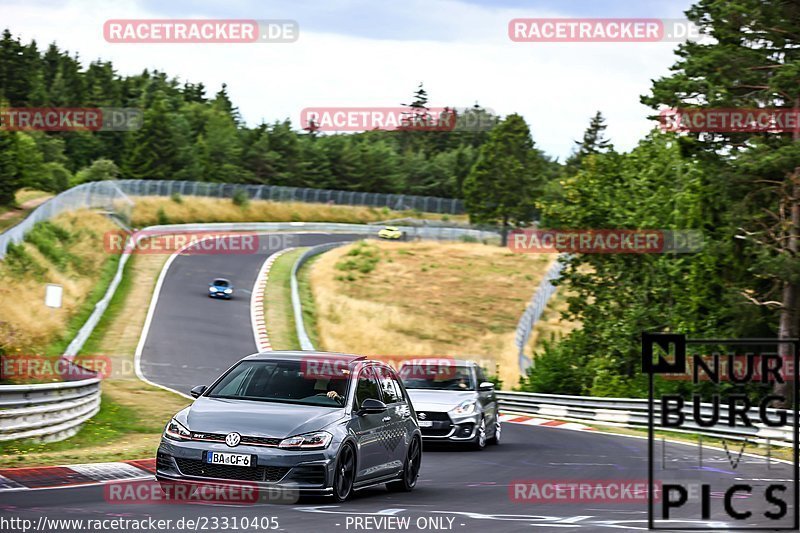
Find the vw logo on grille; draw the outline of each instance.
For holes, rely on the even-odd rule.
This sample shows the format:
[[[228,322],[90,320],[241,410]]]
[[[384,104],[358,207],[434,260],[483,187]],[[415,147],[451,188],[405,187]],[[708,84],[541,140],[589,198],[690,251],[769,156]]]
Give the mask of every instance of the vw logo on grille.
[[[418,418],[422,420],[425,420],[427,417],[426,413],[423,412],[418,414]]]
[[[240,443],[241,437],[240,433],[233,432],[226,435],[225,440],[226,444],[230,447],[235,447]]]

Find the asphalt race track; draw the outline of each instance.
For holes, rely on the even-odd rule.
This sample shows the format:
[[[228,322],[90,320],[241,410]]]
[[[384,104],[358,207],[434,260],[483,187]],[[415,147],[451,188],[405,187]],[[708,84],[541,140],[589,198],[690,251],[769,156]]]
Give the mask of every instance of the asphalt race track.
[[[165,277],[141,356],[141,366],[144,376],[151,381],[186,394],[196,385],[207,385],[238,360],[257,351],[252,329],[250,313],[250,296],[259,269],[268,256],[284,248],[313,246],[336,241],[355,240],[362,237],[354,234],[337,234],[294,233],[294,234],[259,235],[260,246],[257,253],[235,254],[183,254],[176,256]],[[229,279],[236,289],[232,300],[215,299],[208,296],[208,283],[217,277]]]
[[[419,483],[413,493],[395,494],[378,487],[357,493],[353,500],[339,506],[323,499],[241,505],[198,503],[118,504],[107,501],[107,488],[98,485],[72,488],[7,492],[0,495],[0,517],[38,520],[41,515],[53,519],[172,519],[169,531],[243,529],[235,520],[277,518],[278,530],[291,532],[400,531],[599,531],[619,529],[647,529],[647,501],[578,501],[563,498],[548,502],[514,501],[513,481],[616,480],[646,484],[648,473],[647,440],[590,432],[505,423],[502,444],[479,451],[426,446]],[[206,384],[239,358],[255,351],[249,311],[250,293],[259,267],[274,248],[250,255],[182,255],[172,263],[164,282],[142,356],[142,369],[149,380],[185,393],[194,385]],[[730,454],[705,448],[700,459],[696,446],[656,444],[654,467],[658,478],[711,482],[716,487],[746,482],[754,487],[752,496],[735,498],[734,507],[755,512],[749,524],[779,525],[762,517],[764,512],[777,508],[763,499],[763,488],[771,480],[792,480],[792,466],[778,462],[767,467],[765,460],[743,455],[734,468],[740,448],[732,446]],[[724,513],[722,494],[716,490],[711,493],[711,521],[679,524],[684,527],[704,527],[719,531],[736,524]],[[230,278],[238,290],[238,297],[230,301],[213,300],[206,295],[207,282],[216,276]],[[299,233],[288,246],[306,246],[355,237]],[[791,516],[796,495],[790,492],[781,496],[788,502]],[[193,527],[177,524],[182,519],[200,519]],[[54,531],[80,530],[74,526],[48,529]],[[699,516],[697,504],[690,506],[693,516]],[[791,525],[788,517],[780,525]]]

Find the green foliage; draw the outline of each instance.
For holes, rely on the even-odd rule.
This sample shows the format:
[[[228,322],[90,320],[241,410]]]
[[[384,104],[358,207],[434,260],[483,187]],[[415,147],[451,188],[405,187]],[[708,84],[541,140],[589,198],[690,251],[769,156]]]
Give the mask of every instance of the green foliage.
[[[76,173],[72,183],[75,185],[86,182],[109,180],[114,180],[119,178],[120,170],[114,162],[108,159],[102,158],[96,160],[89,166],[82,169]]]
[[[31,231],[26,235],[25,240],[34,245],[45,258],[55,265],[58,270],[63,271],[70,265],[80,266],[79,258],[69,252],[68,245],[72,240],[73,236],[69,232],[69,231],[50,222],[45,221],[37,223]]]
[[[170,199],[174,202],[178,204],[182,204],[183,202],[183,197],[177,192],[173,192],[170,197]]]
[[[163,207],[159,207],[156,217],[157,219],[157,225],[166,225],[170,224],[170,220]]]
[[[41,279],[46,274],[46,269],[35,260],[25,249],[23,244],[8,243],[6,255],[3,260],[11,272],[20,275],[27,273],[32,273],[37,278]]]
[[[236,189],[232,197],[232,203],[237,206],[244,208],[248,207],[250,201],[249,196],[246,190],[242,189]]]
[[[492,130],[485,144],[481,147],[478,160],[464,181],[464,198],[471,222],[481,224],[500,224],[504,231],[510,226],[528,226],[536,216],[535,200],[549,178],[550,163],[540,151],[535,149],[527,125],[520,115],[511,114]]]
[[[340,261],[336,263],[335,268],[349,274],[344,279],[351,281],[357,279],[352,275],[357,272],[363,274],[367,274],[373,271],[380,261],[380,251],[376,246],[369,244],[365,241],[359,241]]]

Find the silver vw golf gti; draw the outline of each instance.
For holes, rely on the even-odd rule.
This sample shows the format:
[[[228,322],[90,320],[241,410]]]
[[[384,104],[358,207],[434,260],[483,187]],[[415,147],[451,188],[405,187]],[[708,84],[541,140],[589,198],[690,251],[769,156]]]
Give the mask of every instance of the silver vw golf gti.
[[[390,491],[410,491],[416,486],[422,453],[421,436],[415,413],[400,379],[389,365],[357,356],[310,352],[269,352],[245,357],[209,386],[198,386],[193,389],[194,403],[176,414],[166,426],[157,454],[157,479],[165,485],[176,482],[253,483],[262,488],[290,488],[299,492],[330,495],[338,501],[348,500],[354,490],[385,483]]]

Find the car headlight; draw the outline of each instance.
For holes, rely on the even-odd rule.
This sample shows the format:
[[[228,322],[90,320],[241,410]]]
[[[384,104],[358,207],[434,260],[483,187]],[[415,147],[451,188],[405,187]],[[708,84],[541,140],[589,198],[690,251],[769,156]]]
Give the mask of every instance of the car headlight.
[[[209,292],[213,293],[218,291],[217,290],[215,287],[214,287],[209,287]]]
[[[191,434],[189,430],[184,426],[172,418],[165,428],[164,436],[176,440],[191,440]]]
[[[229,288],[227,289],[225,289],[224,292],[226,294],[232,294],[233,290]]]
[[[468,415],[474,413],[476,410],[477,404],[476,400],[466,400],[460,404],[451,411],[457,415]]]
[[[332,439],[332,435],[330,433],[324,431],[309,433],[286,438],[281,441],[278,448],[287,449],[301,449],[305,450],[312,449],[324,449],[329,445]]]

